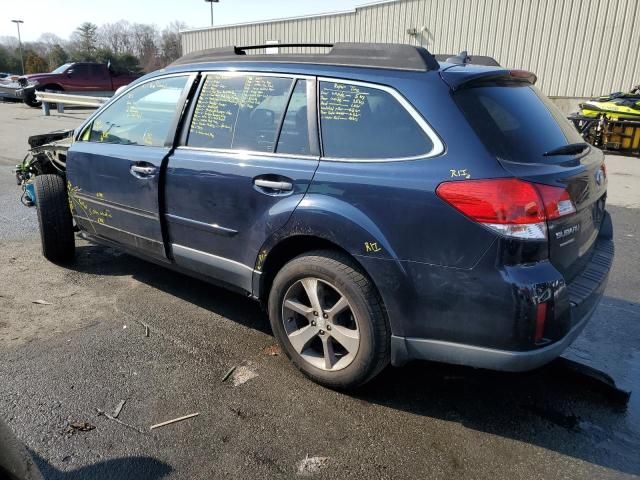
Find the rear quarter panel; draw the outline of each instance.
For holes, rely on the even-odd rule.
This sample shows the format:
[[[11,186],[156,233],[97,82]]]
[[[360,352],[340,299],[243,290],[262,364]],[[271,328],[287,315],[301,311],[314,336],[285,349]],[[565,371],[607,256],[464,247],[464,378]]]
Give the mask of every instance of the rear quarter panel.
[[[376,162],[322,160],[307,194],[294,213],[283,231],[277,232],[280,238],[290,235],[314,235],[328,240],[340,246],[356,258],[370,275],[381,293],[387,309],[394,335],[425,333],[422,327],[442,309],[450,313],[446,317],[449,321],[461,312],[456,307],[456,297],[462,294],[461,289],[451,287],[463,277],[468,282],[482,282],[471,271],[497,239],[493,233],[463,216],[436,196],[435,189],[442,181],[461,181],[471,178],[487,178],[508,176],[505,170],[485,150],[450,97],[448,88],[436,73],[383,77],[379,75],[359,76],[358,80],[384,84],[396,88],[418,111],[438,134],[445,145],[445,151],[436,157],[413,160]],[[430,290],[429,298],[439,298],[432,308],[424,304],[425,289]],[[265,250],[277,240],[271,239]],[[439,321],[437,327],[442,330],[443,326]]]

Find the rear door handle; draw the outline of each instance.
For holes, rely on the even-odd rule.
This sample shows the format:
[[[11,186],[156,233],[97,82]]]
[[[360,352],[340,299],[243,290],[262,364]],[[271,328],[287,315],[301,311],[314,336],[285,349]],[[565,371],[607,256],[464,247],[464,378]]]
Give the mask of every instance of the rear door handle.
[[[138,178],[149,178],[155,175],[157,169],[153,166],[149,166],[133,164],[130,168],[131,174]]]
[[[273,190],[284,191],[291,191],[293,188],[293,184],[289,182],[283,181],[274,181],[262,179],[254,179],[254,185],[259,187]]]

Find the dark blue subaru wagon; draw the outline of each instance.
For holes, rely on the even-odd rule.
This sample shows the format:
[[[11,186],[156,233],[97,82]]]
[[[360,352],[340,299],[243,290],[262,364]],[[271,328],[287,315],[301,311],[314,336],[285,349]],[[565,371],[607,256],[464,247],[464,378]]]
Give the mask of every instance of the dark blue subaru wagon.
[[[422,359],[508,371],[531,370],[557,357],[581,332],[603,294],[613,257],[612,224],[605,207],[607,180],[602,152],[588,145],[535,85],[535,75],[525,71],[438,61],[424,48],[405,45],[369,44],[323,45],[327,53],[260,55],[255,47],[215,49],[187,55],[168,67],[137,80],[89,117],[70,137],[64,151],[54,155],[55,171],[42,166],[33,179],[45,258],[68,262],[74,254],[74,227],[95,242],[107,244],[190,275],[225,285],[263,303],[267,309],[274,334],[291,361],[312,380],[336,388],[358,387],[387,366]]]

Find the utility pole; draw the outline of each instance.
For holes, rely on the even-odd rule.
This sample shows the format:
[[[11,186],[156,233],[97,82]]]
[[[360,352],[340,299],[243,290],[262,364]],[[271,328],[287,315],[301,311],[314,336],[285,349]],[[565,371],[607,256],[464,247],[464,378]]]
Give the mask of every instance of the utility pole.
[[[26,74],[25,73],[23,54],[21,41],[20,28],[20,24],[21,24],[25,23],[21,20],[13,19],[15,20],[10,20],[14,23],[16,23],[17,27],[18,34],[19,46],[20,55],[22,71],[22,75]]]
[[[218,0],[206,0],[204,1],[210,4],[211,26],[213,26],[213,3],[217,3],[220,1]]]

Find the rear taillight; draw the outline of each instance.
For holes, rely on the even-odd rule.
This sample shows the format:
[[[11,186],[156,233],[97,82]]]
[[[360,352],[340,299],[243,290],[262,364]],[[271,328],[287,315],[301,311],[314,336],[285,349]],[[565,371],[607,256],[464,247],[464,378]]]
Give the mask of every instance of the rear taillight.
[[[537,184],[535,186],[539,193],[545,206],[545,212],[547,220],[553,220],[576,212],[576,209],[569,195],[568,191],[563,188],[545,185]]]
[[[486,226],[503,235],[523,239],[546,239],[547,228],[545,222],[577,211],[565,188],[530,183],[513,178],[504,179],[468,180],[441,183],[436,190],[437,195],[452,206],[473,220]]]

